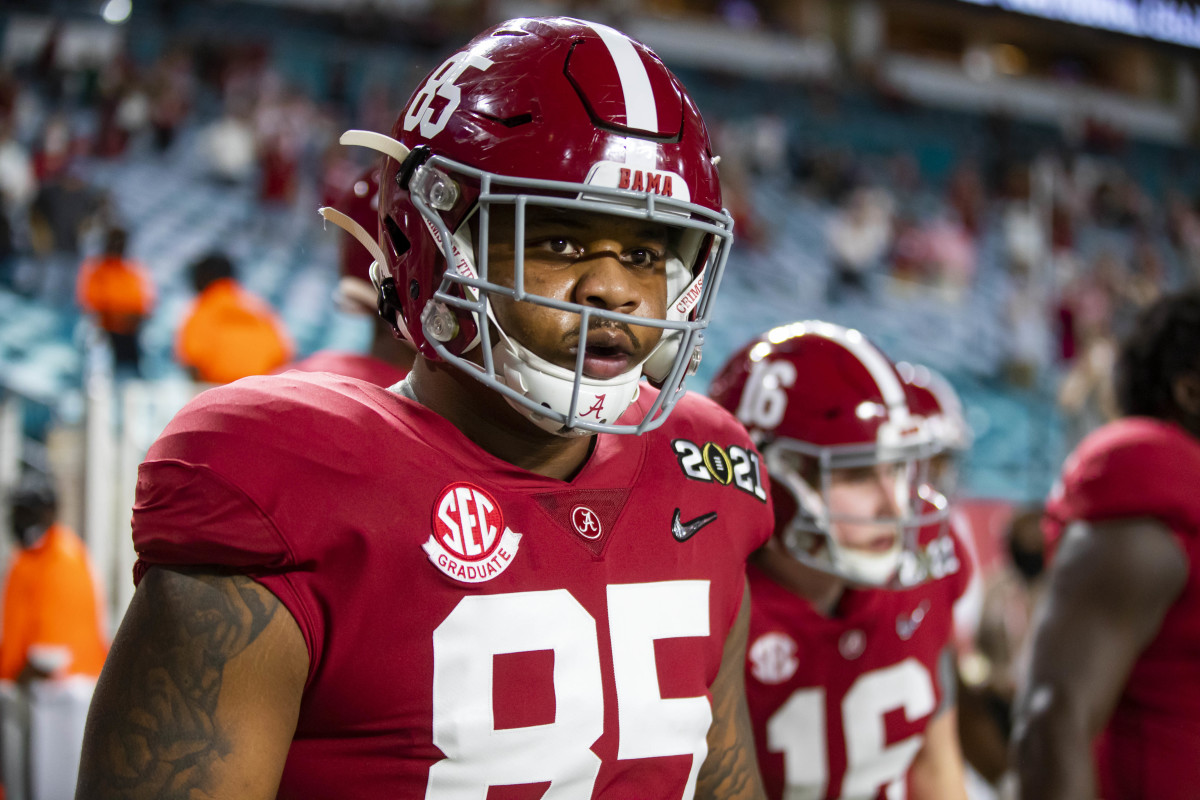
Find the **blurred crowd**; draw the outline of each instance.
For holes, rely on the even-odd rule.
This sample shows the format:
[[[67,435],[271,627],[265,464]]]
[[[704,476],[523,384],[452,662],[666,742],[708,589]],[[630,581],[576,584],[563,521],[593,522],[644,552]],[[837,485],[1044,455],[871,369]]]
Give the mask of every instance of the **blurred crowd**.
[[[1114,344],[1132,316],[1162,291],[1200,277],[1200,219],[1194,187],[1176,186],[1153,194],[1126,165],[1125,141],[1103,128],[1085,126],[1034,152],[1018,146],[1009,119],[986,120],[988,135],[936,175],[911,151],[867,152],[809,141],[783,111],[724,118],[711,112],[741,247],[770,248],[775,232],[756,207],[755,181],[784,175],[791,191],[824,219],[823,261],[828,270],[826,301],[832,307],[885,292],[931,291],[950,306],[961,305],[977,291],[985,258],[1004,270],[1007,297],[995,297],[1007,325],[1003,376],[1011,386],[1055,390],[1071,427],[1071,442],[1112,413],[1105,386]],[[90,184],[87,164],[102,160],[170,158],[182,130],[193,134],[209,181],[255,192],[258,218],[249,223],[263,236],[298,235],[315,228],[307,217],[290,213],[300,197],[334,203],[364,168],[336,138],[348,126],[385,131],[403,98],[395,97],[394,81],[364,79],[349,62],[332,63],[323,90],[304,89],[284,77],[268,42],[168,39],[155,59],[140,61],[121,51],[105,63],[65,69],[57,56],[59,28],[54,28],[37,57],[0,76],[0,287],[62,307],[75,298],[110,336],[112,313],[87,302],[80,265],[102,253],[109,230],[124,229],[131,245],[139,239],[104,186]],[[850,87],[814,87],[810,93],[812,113],[836,118],[847,96],[867,94],[880,116],[909,114],[887,92],[869,84]],[[760,25],[765,11],[753,4],[723,3],[712,10],[735,23],[743,15]],[[130,364],[127,341],[113,340]],[[124,301],[144,317],[150,306]],[[287,227],[303,218],[304,230]]]
[[[980,273],[987,266],[999,271],[1004,294],[988,298],[1002,310],[1006,339],[999,377],[1013,388],[1055,392],[1067,424],[1067,447],[1114,414],[1109,384],[1115,344],[1139,312],[1166,291],[1200,281],[1200,195],[1195,187],[1181,183],[1152,191],[1129,165],[1129,142],[1103,128],[1084,127],[1077,135],[1063,132],[1037,150],[1020,148],[1013,140],[1012,122],[998,117],[983,120],[988,140],[964,149],[940,176],[931,175],[912,151],[858,152],[846,147],[811,142],[770,111],[720,128],[717,138],[730,163],[746,173],[733,181],[735,187],[784,175],[789,192],[816,207],[823,218],[823,256],[829,268],[826,301],[832,307],[880,294],[921,292],[942,298],[949,307],[964,307],[981,288]],[[736,189],[732,198],[741,243],[762,249],[772,247],[774,236]],[[818,113],[837,115],[838,92],[813,90]],[[863,94],[884,113],[890,100],[871,86],[859,86],[844,94]]]

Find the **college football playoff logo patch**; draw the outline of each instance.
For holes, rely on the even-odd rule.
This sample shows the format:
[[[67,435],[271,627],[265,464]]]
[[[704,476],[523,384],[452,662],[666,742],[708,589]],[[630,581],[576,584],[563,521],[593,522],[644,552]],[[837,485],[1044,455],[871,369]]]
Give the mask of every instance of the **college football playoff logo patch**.
[[[451,578],[468,583],[480,583],[498,576],[511,564],[517,553],[522,536],[505,526],[502,511],[492,496],[481,488],[464,482],[447,485],[434,505],[432,522],[433,532],[422,548],[436,567]]]
[[[714,442],[697,443],[686,439],[674,439],[671,443],[675,456],[684,475],[690,480],[710,483],[721,486],[732,486],[756,498],[762,502],[766,502],[767,495],[762,476],[762,471],[757,453],[735,444],[722,447]]]

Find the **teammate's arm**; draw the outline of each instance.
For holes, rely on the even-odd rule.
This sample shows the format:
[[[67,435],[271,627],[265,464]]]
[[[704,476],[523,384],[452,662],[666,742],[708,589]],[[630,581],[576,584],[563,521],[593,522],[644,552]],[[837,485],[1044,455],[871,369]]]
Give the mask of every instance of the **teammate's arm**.
[[[721,666],[711,689],[713,713],[713,722],[707,738],[709,754],[698,775],[696,797],[717,800],[740,800],[744,798],[764,798],[764,793],[756,759],[753,736],[744,688],[745,657],[749,628],[750,594],[746,584],[739,614],[725,642]]]
[[[295,727],[308,668],[307,648],[295,620],[272,593],[248,577],[206,570],[186,571],[152,567],[143,578],[122,623],[98,683],[89,712],[77,791],[78,800],[143,799],[174,797],[236,797],[251,800],[274,798]]]
[[[937,714],[926,727],[923,746],[914,759],[909,771],[908,782],[910,800],[966,800],[965,771],[958,736],[956,706],[950,706]]]
[[[1184,555],[1168,529],[1160,522],[1148,519],[1128,519],[1094,523],[1076,523],[1066,532],[1050,576],[1047,593],[1033,630],[1030,674],[1016,702],[1012,764],[1016,767],[1023,800],[1092,800],[1095,796],[1091,743],[1109,718],[1139,654],[1155,636],[1165,614],[1182,589],[1188,574]]]

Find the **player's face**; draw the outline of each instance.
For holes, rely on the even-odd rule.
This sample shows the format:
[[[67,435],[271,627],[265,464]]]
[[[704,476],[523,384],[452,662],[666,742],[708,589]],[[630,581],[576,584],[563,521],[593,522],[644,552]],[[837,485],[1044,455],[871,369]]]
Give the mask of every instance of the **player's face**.
[[[528,207],[524,235],[524,290],[531,294],[650,319],[665,319],[667,296],[668,233],[665,226],[646,221],[551,208]],[[589,378],[608,379],[624,373],[647,357],[661,338],[663,329],[594,318],[588,331],[581,335],[579,314],[493,295],[492,301],[496,319],[507,334],[544,359],[564,368],[574,369],[581,339],[586,350],[584,372]],[[513,210],[501,207],[493,210],[488,255],[489,280],[515,289],[516,246],[511,237]]]
[[[886,553],[896,545],[899,531],[894,521],[901,515],[896,492],[905,480],[907,469],[903,463],[886,463],[868,466],[832,469],[827,497],[834,535],[841,546],[869,553]],[[883,519],[891,522],[869,522],[875,519]]]

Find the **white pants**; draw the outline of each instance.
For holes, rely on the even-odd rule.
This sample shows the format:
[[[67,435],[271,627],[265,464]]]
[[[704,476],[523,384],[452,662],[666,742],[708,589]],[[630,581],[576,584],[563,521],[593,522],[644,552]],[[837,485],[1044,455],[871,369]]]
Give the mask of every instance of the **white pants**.
[[[75,676],[61,680],[33,681],[26,690],[11,682],[0,682],[0,755],[7,800],[74,800],[85,722],[96,678]]]

